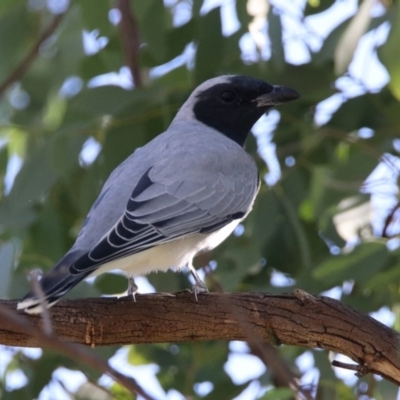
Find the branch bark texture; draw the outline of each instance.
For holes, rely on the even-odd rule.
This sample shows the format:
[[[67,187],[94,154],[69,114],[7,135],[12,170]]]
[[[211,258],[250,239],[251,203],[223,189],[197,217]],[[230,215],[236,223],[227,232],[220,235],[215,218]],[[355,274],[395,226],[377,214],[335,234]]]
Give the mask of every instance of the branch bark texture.
[[[272,295],[261,293],[212,293],[201,295],[197,303],[192,294],[187,292],[172,294],[161,294],[137,295],[137,303],[133,302],[131,297],[70,300],[62,300],[50,310],[53,331],[60,339],[93,346],[140,343],[197,341],[208,340],[249,340],[249,329],[253,336],[276,345],[284,344],[305,347],[326,349],[346,355],[355,361],[359,366],[355,369],[361,375],[371,372],[380,375],[400,386],[400,334],[382,324],[370,317],[336,300],[320,296],[316,297],[297,289],[294,294],[280,295]],[[0,345],[44,347],[37,339],[23,332],[18,332],[7,320],[3,320],[0,327]],[[25,315],[31,324],[42,329],[43,321],[39,315]],[[1,304],[11,309],[15,309],[17,301],[4,299]]]

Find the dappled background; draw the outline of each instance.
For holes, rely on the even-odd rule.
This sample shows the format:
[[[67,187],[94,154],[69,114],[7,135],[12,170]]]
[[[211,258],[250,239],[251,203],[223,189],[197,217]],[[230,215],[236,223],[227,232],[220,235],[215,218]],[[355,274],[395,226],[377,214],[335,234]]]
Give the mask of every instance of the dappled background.
[[[1,0],[0,5],[0,298],[21,298],[29,288],[27,273],[34,268],[48,270],[70,248],[90,207],[111,171],[136,149],[164,131],[193,88],[206,79],[228,73],[249,75],[294,88],[302,94],[301,99],[272,111],[257,124],[246,146],[256,159],[263,182],[253,212],[225,243],[196,261],[211,290],[285,292],[300,288],[314,294],[324,293],[341,300],[395,328],[400,326],[400,201],[399,197],[400,141],[400,7],[388,0],[339,1],[189,0],[114,1],[98,0]],[[162,344],[96,349],[116,368],[136,378],[141,386],[158,398],[253,399],[288,399],[294,397],[288,388],[275,388],[278,380],[243,343],[208,343]],[[130,398],[118,384],[83,365],[54,352],[0,347],[0,398],[5,399],[95,399]],[[396,399],[397,387],[374,376],[358,379],[351,373],[331,369],[332,354],[284,346],[279,349],[282,359],[300,378],[300,383],[323,399]],[[115,272],[79,284],[68,297],[81,297],[124,294],[127,279]],[[192,286],[186,272],[153,274],[137,281],[140,291],[178,291]]]

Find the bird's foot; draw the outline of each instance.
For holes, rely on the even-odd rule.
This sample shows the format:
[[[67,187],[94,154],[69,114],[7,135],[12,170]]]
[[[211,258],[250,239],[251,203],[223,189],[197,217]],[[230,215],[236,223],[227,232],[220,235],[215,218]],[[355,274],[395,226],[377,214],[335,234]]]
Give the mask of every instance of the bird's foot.
[[[192,265],[188,265],[188,267],[195,281],[195,285],[192,288],[196,302],[198,301],[198,294],[203,293],[207,293],[209,292],[207,287],[205,284],[198,275],[196,271]]]
[[[128,285],[127,294],[128,296],[132,296],[134,302],[136,302],[136,294],[138,290],[138,287],[135,282],[133,277],[129,277],[128,280]]]
[[[196,302],[198,302],[198,294],[203,293],[208,293],[209,291],[205,284],[201,281],[200,281],[201,284],[198,283],[200,282],[195,282],[197,283],[192,287],[192,291],[194,295]]]

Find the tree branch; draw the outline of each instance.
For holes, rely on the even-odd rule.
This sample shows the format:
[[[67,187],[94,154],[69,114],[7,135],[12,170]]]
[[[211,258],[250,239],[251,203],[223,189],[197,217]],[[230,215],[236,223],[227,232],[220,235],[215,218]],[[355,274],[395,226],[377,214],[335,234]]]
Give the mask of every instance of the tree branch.
[[[31,65],[36,58],[39,53],[40,45],[45,41],[52,35],[59,25],[65,13],[55,16],[51,24],[45,29],[37,40],[32,48],[28,54],[23,58],[19,64],[14,70],[0,85],[0,99],[3,95],[10,85],[19,80],[24,76]]]
[[[69,300],[61,301],[50,310],[53,331],[61,339],[93,346],[97,345],[214,340],[248,340],[246,331],[250,325],[254,335],[274,345],[282,344],[313,348],[320,348],[344,354],[354,360],[359,366],[356,370],[364,374],[369,372],[380,375],[396,384],[400,385],[400,358],[398,354],[398,345],[400,341],[400,334],[371,318],[336,300],[320,296],[315,297],[301,290],[295,290],[294,294],[280,295],[270,295],[262,293],[216,293],[202,294],[196,303],[191,293],[183,292],[172,294],[137,295],[136,304],[130,297]],[[17,329],[3,319],[0,329],[0,344],[16,346],[44,346],[36,337]],[[43,320],[37,315],[25,315],[32,325],[42,328]],[[3,299],[2,304],[10,309],[15,309],[17,301]],[[245,330],[238,319],[246,322]]]
[[[142,78],[138,64],[140,42],[138,25],[135,17],[131,10],[129,0],[118,0],[117,6],[121,13],[121,20],[119,24],[122,45],[126,63],[130,70],[136,87],[140,87],[144,84]]]
[[[42,331],[41,327],[36,326],[27,319],[17,313],[13,310],[0,303],[0,313],[1,321],[10,329],[17,332],[25,334],[34,339],[39,347],[51,347],[70,357],[81,361],[99,371],[108,375],[130,391],[133,394],[138,394],[147,400],[153,399],[132,379],[125,376],[114,369],[104,360],[100,358],[89,349],[77,344],[63,341],[54,334]],[[39,317],[41,322],[39,325],[45,325],[43,319]]]

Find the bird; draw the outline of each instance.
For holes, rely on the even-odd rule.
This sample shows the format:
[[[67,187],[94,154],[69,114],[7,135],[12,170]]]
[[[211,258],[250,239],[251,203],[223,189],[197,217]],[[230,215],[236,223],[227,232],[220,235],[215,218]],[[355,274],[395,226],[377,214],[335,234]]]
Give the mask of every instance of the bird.
[[[255,160],[245,149],[246,138],[257,120],[274,106],[299,98],[299,93],[288,87],[270,84],[263,80],[244,75],[223,75],[205,81],[194,90],[179,110],[168,128],[145,145],[137,149],[111,173],[90,210],[72,247],[39,282],[41,291],[31,291],[18,303],[17,309],[30,313],[40,313],[44,303],[46,308],[50,307],[82,280],[112,270],[120,269],[128,275],[128,293],[134,297],[138,289],[134,281],[135,277],[155,271],[165,271],[171,268],[180,270],[187,266],[194,278],[193,291],[197,301],[197,294],[209,291],[192,265],[193,258],[200,253],[211,250],[227,238],[251,210],[260,186],[260,179]]]

